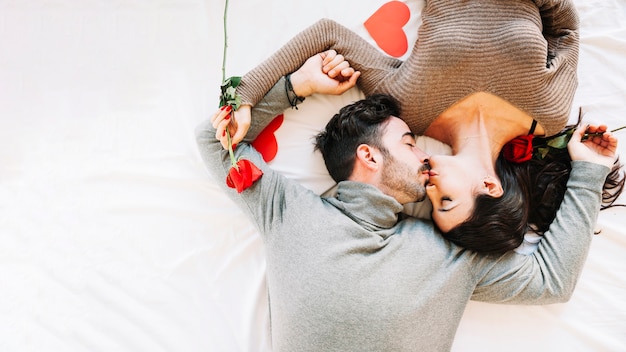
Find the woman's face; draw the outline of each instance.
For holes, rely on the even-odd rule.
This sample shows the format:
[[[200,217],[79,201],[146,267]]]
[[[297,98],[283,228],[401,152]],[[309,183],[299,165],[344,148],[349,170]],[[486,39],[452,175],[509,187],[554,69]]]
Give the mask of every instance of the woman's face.
[[[471,214],[475,202],[475,198],[481,188],[482,176],[480,169],[471,167],[476,163],[458,156],[436,155],[429,157],[429,163],[431,168],[429,182],[426,188],[426,192],[433,205],[432,216],[433,220],[443,232],[447,232],[467,219]]]

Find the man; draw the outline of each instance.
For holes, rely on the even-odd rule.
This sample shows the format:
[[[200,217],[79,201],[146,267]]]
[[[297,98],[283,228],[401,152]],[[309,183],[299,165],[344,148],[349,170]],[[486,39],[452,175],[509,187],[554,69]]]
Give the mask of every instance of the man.
[[[412,133],[404,122],[396,117],[397,107],[392,97],[374,96],[347,106],[334,116],[317,139],[316,147],[322,151],[330,172],[339,183],[336,197],[323,198],[272,170],[248,143],[240,143],[235,155],[252,161],[265,172],[251,187],[239,193],[223,185],[224,189],[258,227],[266,247],[272,341],[274,351],[448,351],[468,299],[506,303],[544,304],[568,301],[586,257],[597,214],[601,188],[615,156],[616,139],[609,133],[604,137],[605,145],[595,144],[595,150],[580,142],[582,129],[578,130],[569,146],[574,163],[567,193],[558,216],[534,253],[528,256],[511,252],[498,257],[478,255],[447,242],[434,230],[431,222],[413,218],[397,220],[403,204],[422,199],[428,174],[424,166],[427,155],[415,147]],[[291,76],[292,91],[283,77],[252,112],[253,120],[246,140],[252,140],[273,117],[291,105],[296,95],[303,96],[317,92],[339,92],[354,83],[336,80],[334,89],[320,69],[320,57],[310,60]],[[250,110],[245,106],[233,119],[227,110],[221,110],[199,128],[197,138],[203,159],[217,180],[224,180],[230,167],[230,158],[220,144],[224,129],[231,125],[235,130]],[[348,160],[342,164],[334,165],[336,160]]]

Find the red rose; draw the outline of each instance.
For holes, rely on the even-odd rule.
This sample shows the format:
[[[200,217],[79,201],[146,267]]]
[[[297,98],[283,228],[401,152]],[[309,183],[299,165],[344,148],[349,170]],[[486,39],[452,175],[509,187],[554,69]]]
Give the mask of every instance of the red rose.
[[[531,159],[533,154],[533,147],[532,143],[534,135],[526,135],[522,136],[519,136],[505,144],[502,150],[503,155],[505,159],[511,162],[520,163],[527,161]]]
[[[253,163],[248,160],[244,159],[239,159],[236,164],[230,168],[229,173],[226,179],[226,184],[231,188],[235,188],[239,194],[240,193],[249,187],[257,180],[262,176],[263,172]]]

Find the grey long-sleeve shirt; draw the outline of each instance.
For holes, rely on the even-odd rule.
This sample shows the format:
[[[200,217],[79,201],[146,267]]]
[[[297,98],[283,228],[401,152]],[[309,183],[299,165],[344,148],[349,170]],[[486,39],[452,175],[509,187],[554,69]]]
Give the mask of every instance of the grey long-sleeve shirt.
[[[337,197],[323,198],[272,170],[249,144],[241,143],[236,150],[237,157],[249,158],[265,173],[252,187],[239,194],[219,182],[232,199],[243,209],[258,228],[265,243],[271,324],[272,343],[275,351],[446,351],[450,349],[460,320],[469,299],[513,304],[546,304],[567,301],[571,295],[586,258],[599,208],[601,188],[609,168],[586,162],[574,162],[565,198],[555,220],[534,253],[528,256],[512,252],[499,256],[482,256],[458,247],[442,238],[429,221],[411,218],[397,221],[403,206],[373,186],[349,181],[339,183]],[[197,139],[201,154],[209,170],[217,180],[224,180],[230,166],[228,156],[214,136],[215,132],[208,120],[197,129]],[[288,107],[282,79],[264,100],[253,109],[253,125],[249,135],[254,138],[277,113]]]

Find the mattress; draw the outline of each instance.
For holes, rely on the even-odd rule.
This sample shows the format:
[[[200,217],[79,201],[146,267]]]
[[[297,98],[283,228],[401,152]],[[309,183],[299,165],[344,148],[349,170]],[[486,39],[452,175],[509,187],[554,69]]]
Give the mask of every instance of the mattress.
[[[256,229],[221,191],[206,171],[195,145],[194,128],[216,110],[224,60],[226,76],[243,75],[298,32],[322,17],[329,17],[349,27],[393,57],[407,58],[401,42],[379,45],[364,23],[389,3],[401,4],[411,15],[401,27],[409,47],[416,39],[424,0],[386,1],[325,0],[301,2],[282,0],[230,1],[227,16],[228,50],[224,58],[224,0],[151,0],[115,1],[28,0],[0,2],[0,280],[0,351],[271,351],[263,243]],[[601,212],[584,271],[569,303],[538,306],[516,306],[469,302],[460,325],[452,351],[626,351],[626,208],[618,207]],[[575,0],[581,23],[579,82],[571,116],[582,106],[586,121],[604,123],[612,129],[626,124],[626,2],[622,0]],[[287,110],[282,125],[274,132],[279,148],[271,166],[320,194],[333,188],[320,156],[313,152],[310,139],[339,107],[363,96],[356,88],[339,97],[312,96],[297,110]],[[626,161],[626,132],[619,132],[621,158]],[[424,147],[440,148],[427,140]]]

